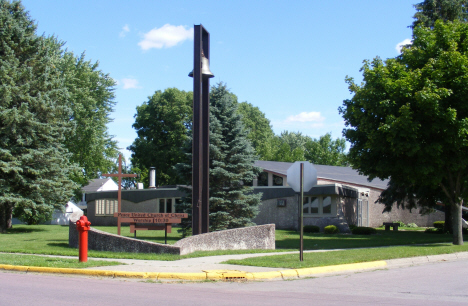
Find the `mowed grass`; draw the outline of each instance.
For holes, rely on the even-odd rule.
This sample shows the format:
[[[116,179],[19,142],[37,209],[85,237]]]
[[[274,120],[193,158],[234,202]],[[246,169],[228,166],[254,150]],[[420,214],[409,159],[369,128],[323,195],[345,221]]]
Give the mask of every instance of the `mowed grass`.
[[[352,235],[346,234],[326,235],[321,233],[304,235],[304,250],[317,250],[363,248],[385,246],[412,245],[434,243],[448,243],[445,248],[435,247],[425,250],[436,254],[453,251],[458,246],[451,246],[452,236],[448,234],[427,234],[422,231],[386,231],[382,229],[377,229],[378,235]],[[16,225],[6,234],[0,234],[0,252],[55,255],[78,256],[78,249],[68,247],[68,226],[50,225]],[[177,260],[184,258],[232,254],[297,251],[299,247],[299,233],[295,231],[276,230],[276,250],[232,250],[197,252],[183,256],[164,254],[125,253],[104,252],[89,250],[87,256],[98,258],[120,258],[154,260]],[[315,258],[311,261],[320,265],[345,263],[339,257],[348,257],[346,263],[360,261],[376,260],[382,257],[374,255],[377,251],[371,250],[350,250],[344,251],[347,256],[341,255],[335,257],[328,254],[341,254],[336,252],[317,255],[305,255],[305,258]],[[164,244],[164,231],[137,231],[137,238]],[[413,256],[420,256],[408,251],[416,248],[397,247],[393,258]],[[172,233],[168,234],[168,244],[173,244],[183,237],[174,228]],[[116,234],[117,227],[99,227],[97,229]],[[129,227],[122,227],[122,236],[133,237],[129,232]],[[319,260],[315,256],[323,256],[330,259],[326,261]],[[298,261],[297,256],[285,256],[293,261]],[[275,266],[273,262],[266,262],[262,265]],[[284,263],[280,262],[279,267],[287,267]],[[353,252],[358,252],[355,256]],[[4,263],[1,258],[0,263]]]
[[[447,254],[459,252],[464,252],[468,251],[468,245],[455,246],[450,243],[421,246],[417,245],[411,246],[399,246],[365,249],[354,249],[339,251],[319,252],[303,253],[303,262],[299,261],[299,254],[289,254],[269,256],[256,257],[239,260],[229,260],[223,263],[240,265],[266,267],[287,268],[305,268],[345,264],[357,263],[381,260],[386,260],[400,258],[406,258],[420,256]]]
[[[424,233],[424,229],[407,231],[387,231],[377,228],[377,235],[362,235],[340,234],[330,234],[316,233],[312,234],[304,233],[304,250],[311,250],[335,249],[348,248],[356,248],[371,247],[420,244],[452,242],[452,235],[448,234],[430,234]],[[293,249],[297,250],[299,247],[299,233],[295,231],[276,230],[276,247],[282,249]]]
[[[0,263],[5,265],[28,266],[42,267],[63,268],[85,268],[105,266],[122,265],[122,263],[117,262],[113,261],[93,260],[89,260],[86,262],[79,262],[78,259],[63,258],[40,256],[33,255],[7,254],[0,254]]]
[[[8,230],[8,234],[0,234],[0,252],[17,253],[54,255],[73,256],[78,257],[78,249],[68,247],[68,226],[52,225],[14,225],[12,229]],[[88,257],[101,258],[130,259],[155,260],[160,260],[171,261],[186,258],[232,254],[271,252],[275,250],[235,250],[205,251],[195,252],[184,256],[165,254],[132,253],[118,252],[108,252],[89,250]],[[164,231],[139,231],[136,238],[164,244]],[[173,233],[168,234],[168,244],[173,244],[183,236],[177,232],[177,229],[173,229]],[[118,228],[112,227],[97,226],[96,229],[116,234]],[[121,227],[121,235],[133,238],[133,234],[129,234],[129,227]]]

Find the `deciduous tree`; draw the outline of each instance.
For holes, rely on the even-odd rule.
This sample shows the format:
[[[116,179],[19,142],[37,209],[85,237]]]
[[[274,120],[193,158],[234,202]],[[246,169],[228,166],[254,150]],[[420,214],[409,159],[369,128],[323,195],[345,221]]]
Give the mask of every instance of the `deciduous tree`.
[[[115,104],[114,97],[114,91],[115,81],[107,74],[98,69],[99,62],[93,63],[89,60],[85,60],[85,53],[77,57],[71,52],[64,52],[58,64],[58,68],[61,72],[69,94],[69,106],[72,112],[70,119],[75,128],[66,135],[65,144],[67,148],[72,154],[70,160],[79,166],[79,171],[73,174],[73,179],[82,186],[86,185],[90,179],[97,178],[98,172],[105,173],[110,173],[116,170],[115,163],[118,153],[117,143],[108,133],[107,124],[113,120],[109,117]]]
[[[445,195],[444,204],[450,208],[452,213],[454,244],[463,244],[461,216],[461,207],[468,196],[468,161],[466,157],[468,153],[468,43],[468,25],[458,21],[445,23],[437,21],[433,29],[416,27],[413,33],[413,43],[411,47],[404,48],[400,56],[383,61],[376,57],[372,62],[366,61],[362,69],[364,81],[361,85],[355,83],[352,78],[347,78],[350,91],[354,94],[352,98],[344,101],[340,111],[348,128],[344,130],[344,135],[352,145],[348,155],[354,167],[371,179],[377,177],[383,179],[391,178],[398,186],[407,185],[419,188],[438,189]]]
[[[270,120],[266,118],[264,113],[260,111],[260,109],[247,102],[238,103],[237,112],[242,115],[241,119],[247,132],[248,132],[247,137],[256,151],[259,152],[262,145],[274,136],[270,122]]]
[[[177,184],[177,174],[173,167],[178,163],[184,161],[185,156],[181,149],[187,138],[187,131],[191,129],[192,106],[192,92],[181,91],[175,88],[169,88],[164,91],[157,91],[140,106],[137,107],[137,112],[135,116],[135,123],[133,124],[138,136],[128,150],[132,151],[131,161],[133,166],[138,168],[144,173],[148,171],[149,167],[155,166],[157,173],[157,185]]]

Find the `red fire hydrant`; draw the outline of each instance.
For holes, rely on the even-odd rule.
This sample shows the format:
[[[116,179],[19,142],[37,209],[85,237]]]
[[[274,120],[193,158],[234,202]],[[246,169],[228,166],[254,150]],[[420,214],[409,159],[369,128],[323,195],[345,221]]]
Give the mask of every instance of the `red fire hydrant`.
[[[79,262],[87,262],[88,242],[88,232],[90,229],[91,222],[89,222],[86,216],[81,216],[79,220],[76,222],[76,226],[79,233]]]

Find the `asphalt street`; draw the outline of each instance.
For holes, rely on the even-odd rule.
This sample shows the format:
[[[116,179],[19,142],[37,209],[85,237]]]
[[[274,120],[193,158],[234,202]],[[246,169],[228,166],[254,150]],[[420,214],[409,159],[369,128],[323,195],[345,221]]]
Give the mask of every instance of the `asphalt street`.
[[[410,266],[390,265],[385,269],[324,275],[318,277],[288,281],[220,282],[160,282],[137,280],[100,278],[0,271],[0,305],[52,305],[56,304],[77,305],[89,304],[100,305],[238,305],[287,305],[295,303],[319,305],[468,305],[468,258],[445,260],[421,263]]]

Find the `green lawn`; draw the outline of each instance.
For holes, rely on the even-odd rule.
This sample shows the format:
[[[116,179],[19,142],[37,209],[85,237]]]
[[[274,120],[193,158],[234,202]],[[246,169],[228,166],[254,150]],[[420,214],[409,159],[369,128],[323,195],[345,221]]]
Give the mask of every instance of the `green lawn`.
[[[76,259],[61,258],[53,257],[49,257],[30,255],[8,254],[0,254],[0,263],[8,265],[28,266],[43,267],[66,268],[84,268],[104,266],[121,265],[122,263],[117,262],[113,261],[93,260],[89,260],[86,262],[80,262]]]
[[[329,249],[350,248],[375,247],[381,246],[407,245],[433,243],[452,242],[452,236],[449,234],[426,234],[423,230],[415,231],[386,231],[383,229],[377,229],[377,235],[360,235],[342,234],[328,235],[320,233],[314,234],[304,234],[304,250],[311,250]],[[299,234],[295,231],[276,230],[276,247],[282,249],[299,249]]]
[[[377,229],[378,234],[367,236],[339,234],[335,235],[315,234],[304,234],[304,250],[377,247],[378,246],[411,245],[433,243],[450,243],[452,239],[451,235],[443,234],[427,234],[422,231],[400,231],[396,232]],[[6,234],[0,234],[0,252],[37,254],[65,255],[78,257],[78,249],[68,248],[68,226],[50,225],[38,225],[34,226],[16,225]],[[230,254],[272,252],[272,250],[246,250],[198,252],[183,256],[162,254],[124,253],[102,252],[89,250],[88,256],[99,258],[124,258],[154,260],[177,260],[183,258]],[[299,235],[296,231],[276,230],[276,244],[277,252],[291,251],[298,250],[299,244]],[[164,231],[138,231],[137,238],[160,243],[164,243]],[[168,243],[172,244],[182,237],[174,228],[172,233],[168,235]],[[113,233],[117,232],[117,227],[95,227],[101,230]],[[122,235],[132,237],[128,227],[122,227]]]
[[[421,256],[456,253],[468,251],[468,245],[457,246],[450,244],[438,244],[427,246],[398,246],[381,248],[365,249],[355,249],[339,251],[303,253],[303,262],[299,262],[299,254],[288,254],[269,256],[256,257],[239,260],[229,260],[223,263],[231,264],[266,267],[289,268],[304,268],[364,262]]]

